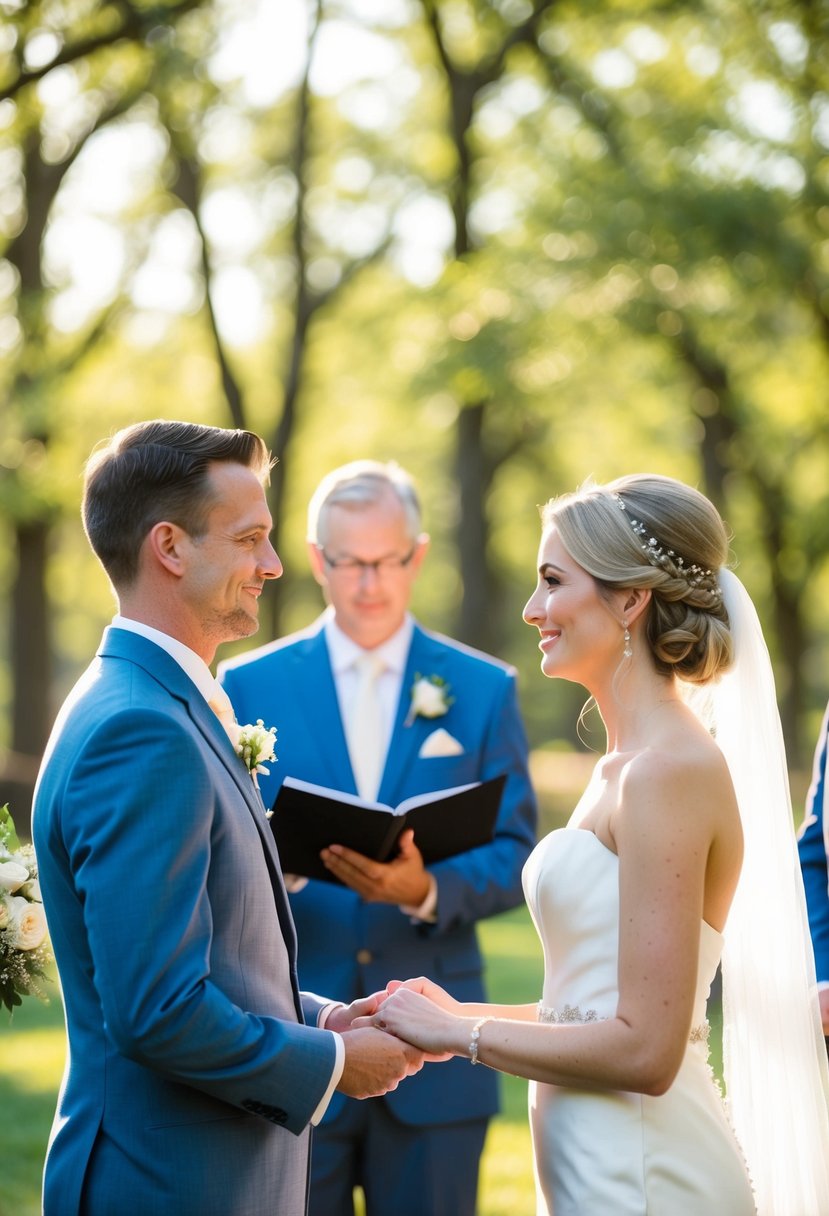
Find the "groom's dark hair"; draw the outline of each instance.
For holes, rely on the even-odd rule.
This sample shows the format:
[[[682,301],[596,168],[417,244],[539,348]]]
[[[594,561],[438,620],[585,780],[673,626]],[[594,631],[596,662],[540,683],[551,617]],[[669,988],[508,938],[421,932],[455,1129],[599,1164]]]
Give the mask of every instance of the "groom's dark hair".
[[[233,462],[249,468],[265,485],[273,462],[261,437],[251,432],[176,421],[154,420],[123,428],[92,453],[86,465],[82,517],[88,539],[114,586],[128,587],[137,576],[140,550],[148,531],[161,520],[175,523],[193,537],[203,536],[213,499],[208,478],[209,465],[214,462]]]

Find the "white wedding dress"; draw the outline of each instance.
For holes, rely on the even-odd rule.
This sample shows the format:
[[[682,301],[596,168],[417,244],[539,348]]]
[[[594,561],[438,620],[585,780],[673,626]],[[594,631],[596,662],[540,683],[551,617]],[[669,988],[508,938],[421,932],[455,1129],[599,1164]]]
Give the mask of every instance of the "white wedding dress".
[[[755,1206],[744,1162],[728,1122],[719,1088],[708,1064],[706,1001],[722,950],[722,936],[703,921],[691,1037],[678,1076],[667,1093],[657,1097],[618,1091],[581,1090],[531,1082],[529,1098],[539,1216],[754,1216]],[[590,831],[567,827],[551,833],[539,843],[525,866],[523,878],[526,899],[544,948],[545,972],[541,1017],[550,1021],[588,1021],[615,1016],[618,997],[619,859]]]

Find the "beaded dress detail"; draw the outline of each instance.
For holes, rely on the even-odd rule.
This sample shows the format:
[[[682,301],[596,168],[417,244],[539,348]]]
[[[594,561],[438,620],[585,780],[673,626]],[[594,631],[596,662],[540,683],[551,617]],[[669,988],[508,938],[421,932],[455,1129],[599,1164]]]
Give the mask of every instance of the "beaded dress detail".
[[[698,1216],[754,1216],[755,1207],[745,1166],[727,1118],[721,1094],[708,1063],[706,1003],[722,950],[722,936],[703,921],[692,1030],[678,1077],[666,1094],[657,1097],[618,1091],[581,1090],[531,1082],[529,1098],[539,1216]],[[618,998],[619,858],[591,832],[571,827],[552,832],[539,843],[523,869],[524,893],[544,950],[545,977],[538,1019],[556,1023],[588,1023],[615,1016]]]

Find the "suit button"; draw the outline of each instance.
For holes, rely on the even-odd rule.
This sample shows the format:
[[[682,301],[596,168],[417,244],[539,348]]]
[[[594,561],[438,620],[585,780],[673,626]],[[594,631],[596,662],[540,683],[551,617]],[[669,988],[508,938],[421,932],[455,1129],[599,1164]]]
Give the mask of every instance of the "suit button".
[[[373,960],[373,956],[371,951],[365,948],[361,948],[356,955],[356,960],[359,964],[364,965],[371,963]]]

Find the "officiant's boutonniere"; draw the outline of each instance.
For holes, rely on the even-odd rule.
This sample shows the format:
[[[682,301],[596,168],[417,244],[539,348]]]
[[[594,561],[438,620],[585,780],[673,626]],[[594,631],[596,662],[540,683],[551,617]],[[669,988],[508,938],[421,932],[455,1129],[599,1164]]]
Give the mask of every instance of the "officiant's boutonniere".
[[[239,726],[235,749],[256,782],[257,774],[269,775],[269,771],[262,762],[277,761],[274,750],[277,734],[276,728],[265,728],[262,719],[258,719],[256,723]]]
[[[417,673],[412,688],[410,707],[404,725],[410,727],[418,715],[430,719],[440,717],[447,713],[455,698],[449,695],[451,687],[442,677],[434,674],[428,677],[422,677]]]

